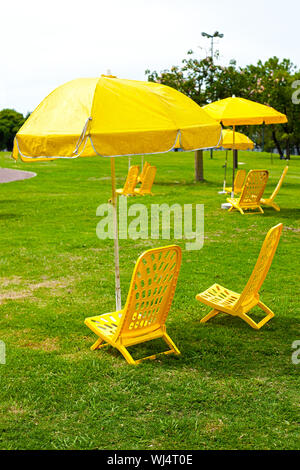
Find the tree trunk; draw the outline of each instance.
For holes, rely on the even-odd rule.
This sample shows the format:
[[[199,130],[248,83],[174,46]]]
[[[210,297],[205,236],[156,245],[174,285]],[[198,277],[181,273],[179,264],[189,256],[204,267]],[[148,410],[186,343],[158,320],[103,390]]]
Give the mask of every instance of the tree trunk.
[[[202,182],[204,181],[203,162],[203,150],[197,150],[199,151],[195,151],[195,181],[198,182]]]
[[[283,159],[284,157],[284,155],[279,142],[277,139],[276,135],[276,131],[274,130],[272,130],[272,134],[273,140],[280,156],[280,159]]]
[[[297,151],[297,154],[299,157],[300,153],[300,146],[298,142],[296,142],[295,146]]]

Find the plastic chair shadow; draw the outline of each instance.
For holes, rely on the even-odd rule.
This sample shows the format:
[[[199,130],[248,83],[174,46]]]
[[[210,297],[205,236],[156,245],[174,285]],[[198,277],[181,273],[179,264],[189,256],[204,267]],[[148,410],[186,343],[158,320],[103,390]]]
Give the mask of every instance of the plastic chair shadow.
[[[149,166],[146,171],[145,176],[140,188],[135,189],[134,194],[139,195],[154,195],[151,191],[154,181],[157,169],[155,166]]]
[[[278,182],[276,187],[273,192],[270,198],[264,199],[262,197],[261,202],[261,204],[269,206],[273,208],[277,211],[280,211],[280,207],[274,202],[274,200],[278,193],[282,185],[284,179],[288,170],[288,166],[287,165],[284,169],[282,174]]]
[[[274,316],[273,311],[260,301],[259,291],[270,268],[281,235],[283,224],[278,224],[269,230],[261,249],[258,259],[251,275],[242,293],[240,294],[225,288],[218,284],[214,284],[210,288],[196,296],[197,300],[213,308],[213,310],[200,321],[204,323],[221,312],[240,317],[245,321],[253,328],[258,330]],[[248,316],[248,312],[255,306],[259,307],[267,314],[258,324]]]
[[[109,344],[118,349],[123,355],[129,364],[137,364],[146,359],[155,359],[157,355],[153,355],[139,360],[134,360],[129,352],[127,347],[162,337],[170,349],[160,354],[181,353],[167,333],[165,324],[174,295],[181,263],[181,248],[175,245],[149,250],[143,253],[136,262],[125,306],[123,310],[92,317],[86,319],[85,323],[99,338],[90,349],[95,350]]]
[[[135,187],[137,183],[137,180],[139,172],[139,166],[135,165],[134,165],[129,168],[129,169],[124,186],[123,188],[116,189],[116,193],[119,195],[129,196],[134,194]]]
[[[237,171],[236,174],[234,181],[234,193],[237,194],[241,193],[246,177],[246,170],[242,169],[241,169]],[[226,192],[231,193],[232,191],[232,187],[226,187],[225,190]]]
[[[233,206],[229,209],[229,213],[230,212],[236,209],[242,214],[245,214],[245,211],[258,209],[259,213],[263,213],[263,209],[262,209],[260,204],[261,198],[263,194],[268,180],[269,174],[268,170],[251,170],[248,174],[240,198],[227,198],[227,202],[228,202]],[[257,211],[251,213],[258,213]]]

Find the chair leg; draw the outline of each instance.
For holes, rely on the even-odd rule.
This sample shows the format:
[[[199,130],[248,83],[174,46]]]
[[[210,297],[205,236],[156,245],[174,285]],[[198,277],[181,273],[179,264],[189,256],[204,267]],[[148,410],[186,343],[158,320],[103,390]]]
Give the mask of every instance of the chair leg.
[[[265,325],[270,319],[274,317],[274,313],[264,304],[262,302],[258,302],[258,306],[266,313],[267,313],[266,317],[262,319],[259,323],[257,323],[253,320],[246,314],[243,314],[237,315],[245,321],[253,328],[257,330],[261,329],[261,327]]]
[[[259,322],[258,325],[260,329],[264,324],[265,324],[272,318],[275,316],[274,312],[263,303],[264,302],[259,301],[258,304],[259,307],[266,313],[267,313],[266,317]]]
[[[259,207],[259,211],[263,214],[264,214],[264,212],[261,206],[257,206]]]
[[[175,344],[166,332],[165,332],[163,336],[164,341],[165,341],[170,348],[176,355],[180,355],[181,354],[179,350]]]
[[[219,313],[221,313],[218,310],[214,309],[212,311],[199,321],[201,322],[199,323],[205,323],[209,320],[215,316]]]
[[[272,202],[271,205],[276,211],[280,211],[280,207],[274,202]]]
[[[108,345],[108,343],[101,344],[104,340],[102,338],[98,338],[94,344],[92,345],[90,349],[92,350],[96,350]]]
[[[138,362],[134,360],[128,351],[125,346],[121,345],[116,345],[117,348],[121,353],[129,364],[133,365],[137,365],[138,363]]]
[[[253,320],[246,314],[239,314],[238,316],[245,321],[254,329],[258,330],[259,328],[257,323]]]

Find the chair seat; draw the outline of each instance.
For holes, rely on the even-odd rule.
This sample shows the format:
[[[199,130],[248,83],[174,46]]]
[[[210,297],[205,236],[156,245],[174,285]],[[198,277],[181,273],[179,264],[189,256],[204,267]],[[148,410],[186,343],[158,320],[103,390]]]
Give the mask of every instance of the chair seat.
[[[259,205],[256,201],[250,202],[246,202],[240,203],[240,198],[227,198],[227,202],[228,202],[234,206],[238,206],[244,209],[244,208],[247,209],[247,208],[252,209],[250,208],[254,209],[258,207],[259,207]]]
[[[237,204],[239,200],[239,198],[227,198],[227,201],[232,204]]]
[[[97,334],[102,336],[100,337],[105,337],[112,338],[115,334],[121,318],[122,318],[122,311],[115,312],[111,312],[104,314],[87,318],[84,323]]]
[[[231,193],[232,191],[232,187],[226,187],[225,190],[227,193]],[[237,188],[239,189],[234,189],[234,193],[237,194],[239,194],[241,191],[241,189]]]
[[[231,311],[233,307],[240,298],[240,294],[225,288],[218,284],[214,284],[209,288],[205,291],[201,293],[196,296],[197,300],[201,301],[206,304],[214,308],[219,308]]]
[[[116,193],[120,195],[128,196],[132,196],[134,195],[133,191],[132,193],[124,193],[124,188],[118,188],[117,190],[116,188]]]

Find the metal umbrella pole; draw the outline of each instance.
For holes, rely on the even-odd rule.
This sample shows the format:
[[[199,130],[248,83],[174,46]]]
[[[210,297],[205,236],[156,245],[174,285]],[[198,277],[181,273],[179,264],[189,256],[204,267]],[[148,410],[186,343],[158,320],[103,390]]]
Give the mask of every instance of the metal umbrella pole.
[[[224,168],[225,168],[224,173],[224,179],[223,186],[223,190],[218,192],[218,194],[226,194],[226,189],[225,191],[226,185],[227,170],[228,154],[228,150],[226,149],[225,163]]]
[[[115,159],[111,156],[111,172],[112,192],[112,196],[111,200],[113,211],[113,224],[114,246],[115,272],[115,289],[116,307],[116,311],[121,310],[121,295],[120,278],[119,255],[119,248],[118,231],[117,208],[117,195],[116,191],[115,168]]]
[[[232,186],[231,197],[234,198],[234,189],[235,171],[234,155],[235,147],[235,125],[233,125],[233,145],[232,149],[233,155],[233,163],[232,180]]]

